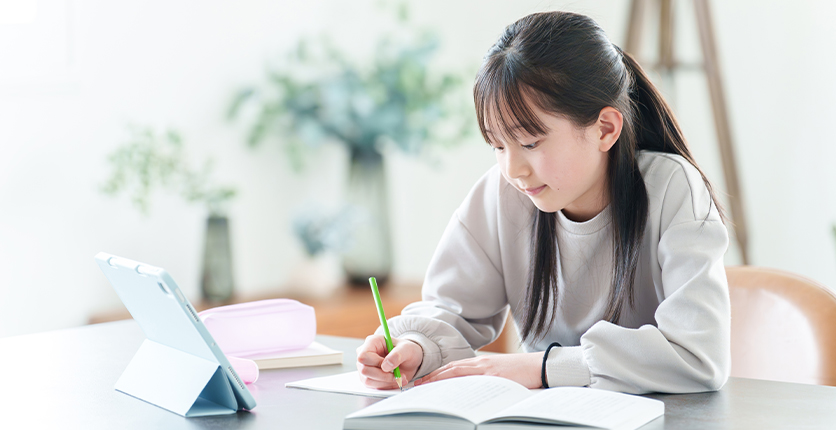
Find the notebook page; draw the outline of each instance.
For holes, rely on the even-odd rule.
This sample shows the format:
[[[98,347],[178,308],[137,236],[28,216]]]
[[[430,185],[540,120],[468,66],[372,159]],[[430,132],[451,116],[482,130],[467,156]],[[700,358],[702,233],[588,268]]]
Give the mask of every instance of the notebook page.
[[[535,418],[539,421],[554,421],[612,429],[625,428],[625,424],[639,422],[644,423],[664,414],[664,403],[657,400],[604,390],[576,387],[559,387],[545,390],[494,415],[491,421],[504,417],[518,417]],[[635,428],[632,424],[627,428]]]
[[[400,389],[381,390],[365,386],[361,381],[357,371],[354,371],[340,374],[313,378],[286,383],[286,387],[347,394],[384,398],[401,394]]]
[[[438,413],[462,417],[474,423],[479,423],[492,415],[495,411],[503,409],[530,396],[529,390],[523,386],[507,379],[490,376],[466,376],[429,383],[411,389],[400,395],[384,400],[352,414],[346,418],[388,415],[398,413],[415,412]]]

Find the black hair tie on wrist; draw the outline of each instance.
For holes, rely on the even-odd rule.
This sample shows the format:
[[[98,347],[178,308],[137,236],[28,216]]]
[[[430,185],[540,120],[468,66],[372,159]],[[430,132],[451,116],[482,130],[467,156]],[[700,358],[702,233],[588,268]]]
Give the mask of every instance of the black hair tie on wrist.
[[[543,360],[541,374],[541,380],[543,388],[549,388],[546,377],[546,364],[549,354],[550,350],[554,347],[562,347],[561,343],[556,342],[552,342],[547,348],[544,355]]]

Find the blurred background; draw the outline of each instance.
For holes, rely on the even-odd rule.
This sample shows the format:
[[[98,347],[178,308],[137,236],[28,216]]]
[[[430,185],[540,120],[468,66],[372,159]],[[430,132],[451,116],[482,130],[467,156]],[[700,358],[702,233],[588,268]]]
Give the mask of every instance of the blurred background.
[[[476,129],[469,88],[482,57],[507,25],[528,13],[558,9],[590,14],[618,45],[624,43],[630,3],[619,0],[557,1],[410,1],[405,3],[373,0],[245,1],[197,1],[6,0],[0,7],[0,337],[82,325],[120,311],[121,303],[92,259],[102,251],[167,268],[191,301],[224,302],[264,297],[314,297],[322,304],[339,295],[351,278],[377,275],[414,297],[445,225],[474,182],[496,162]],[[836,94],[835,3],[827,0],[781,1],[736,0],[710,3],[747,222],[749,263],[792,271],[836,287],[836,169],[831,168],[836,152],[829,131],[836,109],[828,96]],[[701,167],[721,191],[726,189],[705,76],[698,68],[684,68],[666,80],[651,71],[675,109]],[[702,60],[692,1],[673,1],[676,58],[697,64]],[[654,62],[657,42],[649,20],[641,61]],[[741,264],[740,250],[734,240],[726,256],[726,265]]]

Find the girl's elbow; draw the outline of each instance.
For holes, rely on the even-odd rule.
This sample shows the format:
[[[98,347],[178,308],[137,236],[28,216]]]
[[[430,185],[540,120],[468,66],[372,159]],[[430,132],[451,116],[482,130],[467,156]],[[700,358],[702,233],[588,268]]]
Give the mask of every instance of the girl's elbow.
[[[701,369],[691,368],[696,372],[690,372],[687,376],[683,374],[679,376],[683,377],[677,383],[667,385],[663,388],[655,387],[648,387],[641,393],[654,392],[662,392],[670,394],[683,394],[720,391],[729,379],[729,372],[714,368],[710,369]]]
[[[718,360],[710,367],[703,380],[703,384],[708,391],[719,391],[726,383],[730,376],[731,361],[730,357],[725,357],[722,359]]]
[[[725,385],[728,380],[729,376],[728,372],[720,372],[714,376],[714,377],[707,381],[705,385],[708,391],[717,391],[721,389]]]

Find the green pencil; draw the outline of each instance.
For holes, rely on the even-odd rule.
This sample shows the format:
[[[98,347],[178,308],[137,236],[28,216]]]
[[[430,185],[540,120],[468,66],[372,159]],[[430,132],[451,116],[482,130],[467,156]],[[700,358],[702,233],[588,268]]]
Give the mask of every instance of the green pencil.
[[[391,352],[393,345],[387,323],[381,299],[375,277],[370,277],[369,280],[374,297],[380,321],[384,331],[384,335],[387,348],[387,352]],[[403,389],[399,367],[396,367],[393,371],[398,386],[403,392]]]

